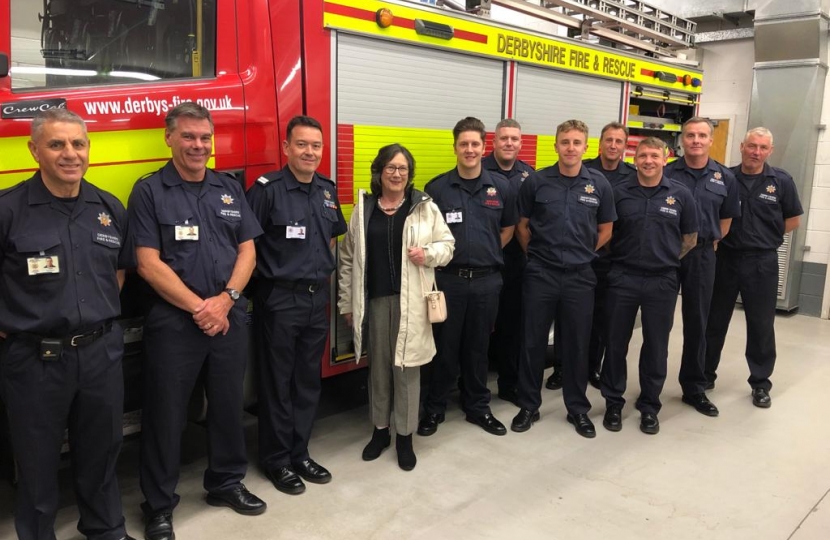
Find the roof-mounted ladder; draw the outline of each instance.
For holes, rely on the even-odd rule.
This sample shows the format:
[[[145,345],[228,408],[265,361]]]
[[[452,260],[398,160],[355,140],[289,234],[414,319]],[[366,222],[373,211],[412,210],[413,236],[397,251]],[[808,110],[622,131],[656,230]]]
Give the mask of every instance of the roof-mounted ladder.
[[[693,48],[696,23],[669,13],[643,2],[636,0],[543,0],[539,1],[517,0],[491,0],[491,3],[547,20],[571,28],[580,30],[583,39],[587,39],[589,34],[607,40],[624,48],[630,48],[665,57],[677,57],[677,50]]]

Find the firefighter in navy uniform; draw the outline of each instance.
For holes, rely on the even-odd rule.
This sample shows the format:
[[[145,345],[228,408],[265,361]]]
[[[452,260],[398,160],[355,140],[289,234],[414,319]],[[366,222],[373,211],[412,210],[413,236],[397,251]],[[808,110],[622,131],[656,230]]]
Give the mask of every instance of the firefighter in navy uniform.
[[[526,432],[539,417],[544,361],[550,327],[554,319],[559,319],[562,361],[563,395],[567,411],[567,421],[574,425],[576,432],[585,437],[596,437],[595,429],[587,414],[591,406],[586,395],[588,380],[587,357],[596,281],[591,265],[599,249],[610,239],[615,215],[611,186],[602,174],[583,166],[582,159],[587,146],[588,127],[580,120],[568,120],[557,126],[555,143],[559,162],[535,173],[523,183],[519,197],[520,219],[516,235],[529,256],[523,279],[523,308],[524,348],[519,368],[519,412],[512,421],[511,429],[517,432]]]
[[[257,280],[254,311],[257,331],[257,359],[260,371],[259,404],[259,463],[278,491],[290,494],[305,492],[304,480],[320,484],[330,482],[331,473],[309,456],[308,446],[321,389],[321,361],[329,331],[330,276],[337,266],[332,249],[338,236],[345,234],[347,227],[339,203],[334,182],[316,172],[323,154],[323,132],[318,120],[305,116],[297,116],[289,122],[283,148],[288,161],[284,169],[261,176],[248,191],[248,199],[266,234],[257,240]]]
[[[762,127],[749,130],[741,144],[742,164],[731,169],[738,179],[741,203],[741,216],[734,219],[730,233],[718,246],[713,299],[710,309],[706,337],[706,380],[713,388],[725,338],[737,297],[740,292],[746,319],[747,334],[745,355],[750,371],[748,382],[752,389],[752,401],[756,407],[767,408],[772,404],[769,394],[772,385],[770,379],[776,360],[774,325],[779,273],[777,248],[783,243],[783,236],[798,227],[803,210],[792,177],[784,170],[769,166],[766,162],[773,150],[773,135],[768,129]]]
[[[187,405],[200,372],[204,372],[207,403],[208,466],[203,479],[208,505],[229,507],[244,516],[263,513],[267,506],[241,483],[248,467],[243,427],[243,380],[248,354],[246,318],[247,300],[238,293],[246,286],[255,265],[254,240],[262,232],[245,200],[243,188],[233,177],[217,173],[206,167],[212,148],[213,123],[208,109],[189,101],[170,110],[166,117],[165,139],[173,157],[161,170],[136,183],[128,204],[131,240],[135,247],[138,273],[156,293],[145,319],[144,338],[146,357],[143,366],[143,400],[140,475],[141,488],[144,495],[145,535],[146,540],[165,540],[174,538],[172,514],[180,499],[175,490],[178,483],[182,432],[187,418]]]
[[[660,396],[666,377],[669,339],[677,300],[678,271],[681,259],[697,244],[697,214],[693,195],[684,185],[663,175],[667,150],[664,141],[650,136],[638,144],[635,157],[638,172],[631,178],[617,183],[613,189],[618,218],[614,225],[610,251],[611,267],[609,274],[606,306],[607,346],[600,387],[607,406],[602,425],[611,432],[622,429],[622,413],[627,375],[627,354],[638,310],[641,312],[643,341],[639,357],[640,394],[635,405],[641,414],[640,430],[648,434],[656,434],[659,430],[658,414],[661,407]]]
[[[636,177],[637,170],[623,160],[628,138],[628,129],[624,124],[613,122],[603,127],[601,132],[599,154],[596,158],[584,161],[584,165],[603,174],[613,188],[618,184],[626,182]],[[607,284],[607,276],[610,269],[610,245],[606,244],[598,252],[598,256],[592,264],[597,280],[597,285],[595,289],[594,311],[588,355],[589,371],[589,382],[596,388],[600,388],[600,372],[606,347],[605,340],[605,303]]]
[[[457,159],[457,167],[431,180],[424,188],[440,209],[455,239],[454,257],[446,267],[436,269],[437,286],[445,293],[447,305],[447,321],[433,326],[437,352],[427,384],[427,393],[424,403],[424,415],[416,431],[422,436],[432,435],[443,420],[449,392],[456,380],[459,366],[463,383],[461,402],[467,420],[494,435],[506,435],[506,427],[492,415],[490,408],[490,393],[487,387],[489,338],[496,318],[502,281],[503,247],[512,239],[516,218],[515,192],[503,176],[491,174],[481,166],[486,131],[483,123],[476,118],[468,117],[459,121],[453,129],[454,149]]]
[[[706,330],[715,274],[715,251],[717,243],[728,234],[732,219],[740,215],[740,204],[737,184],[733,172],[709,157],[714,127],[709,119],[694,116],[683,124],[681,138],[684,156],[666,166],[663,174],[683,183],[694,195],[697,207],[699,227],[697,245],[681,262],[680,273],[680,289],[682,296],[683,344],[679,380],[682,390],[682,401],[693,407],[700,413],[711,417],[718,416],[719,410],[708,398],[705,392],[707,384],[705,374]]]
[[[493,333],[490,337],[489,354],[491,364],[497,365],[498,375],[498,397],[503,400],[516,404],[518,363],[521,350],[521,278],[526,259],[524,252],[515,237],[503,248],[504,264],[502,271],[503,284],[500,294],[498,312]],[[525,179],[535,171],[532,167],[518,158],[522,145],[520,124],[512,119],[504,119],[496,125],[493,152],[482,160],[482,167],[489,172],[505,176],[516,193]]]
[[[98,540],[119,540],[127,538],[115,468],[122,441],[123,383],[122,363],[123,331],[114,320],[120,313],[119,291],[125,277],[122,269],[128,262],[124,248],[127,219],[123,205],[114,197],[83,179],[89,164],[89,141],[83,119],[66,109],[51,109],[34,119],[29,148],[40,169],[32,178],[0,194],[0,338],[0,394],[6,406],[19,473],[15,527],[19,540],[55,540],[54,523],[59,504],[58,472],[64,431],[68,426],[74,486],[80,518],[77,529],[88,538]]]

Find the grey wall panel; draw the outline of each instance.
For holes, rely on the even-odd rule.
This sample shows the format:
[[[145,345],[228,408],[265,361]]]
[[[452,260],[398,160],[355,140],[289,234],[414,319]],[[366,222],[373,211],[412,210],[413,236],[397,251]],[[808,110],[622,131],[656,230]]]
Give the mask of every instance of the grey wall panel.
[[[599,137],[601,128],[609,122],[621,120],[622,83],[591,77],[571,74],[543,68],[519,65],[516,98],[516,118],[522,125],[523,132],[531,134],[554,134],[557,125],[568,119],[580,119],[588,125],[590,138]]]
[[[503,99],[504,64],[500,61],[339,33],[337,52],[337,123],[352,124],[445,129],[452,128],[457,121],[466,116],[477,116],[491,131],[501,118]]]

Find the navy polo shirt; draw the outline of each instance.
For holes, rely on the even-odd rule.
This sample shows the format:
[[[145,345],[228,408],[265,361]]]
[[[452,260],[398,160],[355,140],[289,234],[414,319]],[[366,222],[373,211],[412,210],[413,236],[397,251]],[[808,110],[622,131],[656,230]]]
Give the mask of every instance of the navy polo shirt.
[[[590,263],[597,257],[596,246],[598,239],[597,225],[616,220],[612,189],[609,183],[602,174],[582,165],[576,178],[561,175],[558,163],[532,174],[523,184],[519,196],[519,212],[521,217],[529,218],[531,236],[528,248],[528,256],[538,258],[546,264],[558,268],[563,268]]]
[[[501,266],[503,262],[503,252],[501,244],[501,229],[515,225],[517,221],[516,200],[516,192],[510,185],[504,176],[491,173],[482,167],[481,174],[477,181],[462,179],[455,168],[431,180],[425,187],[425,192],[431,196],[440,210],[455,239],[455,250],[450,265],[468,267],[486,267]]]
[[[611,260],[616,265],[647,272],[666,272],[680,267],[679,255],[682,247],[682,236],[697,232],[698,224],[695,200],[691,192],[681,183],[664,176],[656,188],[645,188],[641,186],[636,176],[618,184],[613,189],[618,218],[615,223],[611,243]]]
[[[517,159],[514,163],[512,168],[508,171],[501,169],[493,153],[482,159],[481,164],[483,168],[491,172],[499,173],[507,178],[510,182],[517,189],[526,178],[535,171],[531,166],[523,161]]]
[[[636,168],[621,159],[616,169],[611,171],[604,169],[602,165],[601,159],[598,155],[597,157],[589,160],[584,160],[583,163],[586,167],[597,171],[603,174],[609,182],[613,188],[617,183],[626,181],[632,177],[636,177],[637,172]]]
[[[129,200],[128,208],[132,240],[136,247],[147,247],[159,250],[161,260],[175,272],[187,287],[202,298],[212,297],[225,289],[238,257],[238,245],[263,233],[246,202],[242,186],[233,178],[207,169],[199,190],[181,178],[171,160],[163,168],[150,176],[136,183]],[[178,229],[180,238],[190,235],[194,240],[176,240]]]
[[[741,216],[734,219],[729,233],[720,244],[723,247],[738,250],[769,250],[776,249],[783,243],[784,221],[789,218],[802,215],[803,211],[793,179],[786,171],[765,164],[762,173],[757,176],[744,175],[739,165],[731,169],[737,178],[740,192]],[[756,178],[755,183],[750,180]]]
[[[518,159],[514,162],[513,167],[508,171],[502,170],[492,153],[482,160],[482,167],[492,173],[496,173],[506,177],[510,185],[515,190],[517,198],[521,185],[535,170],[528,164]],[[514,264],[521,265],[524,263],[525,255],[517,239],[514,236],[504,248],[505,265]]]
[[[697,206],[699,226],[699,242],[710,242],[721,238],[720,220],[739,217],[741,213],[738,186],[732,171],[714,160],[709,159],[706,167],[700,170],[689,168],[684,158],[680,158],[666,166],[663,174],[681,182],[693,193]]]
[[[248,191],[248,200],[265,233],[257,242],[257,270],[262,278],[295,281],[299,280],[322,281],[327,280],[336,267],[336,261],[330,246],[331,239],[346,233],[347,227],[338,199],[335,184],[329,179],[316,173],[309,184],[300,183],[287,166],[280,170],[269,173],[259,178]]]
[[[126,210],[118,199],[84,180],[81,181],[79,196],[74,203],[64,203],[49,192],[38,171],[32,178],[0,193],[0,330],[9,333],[26,332],[58,338],[79,331],[86,331],[120,314],[119,288],[116,273],[128,261],[123,248],[127,231]],[[37,270],[51,257],[49,264],[59,270],[54,273]]]

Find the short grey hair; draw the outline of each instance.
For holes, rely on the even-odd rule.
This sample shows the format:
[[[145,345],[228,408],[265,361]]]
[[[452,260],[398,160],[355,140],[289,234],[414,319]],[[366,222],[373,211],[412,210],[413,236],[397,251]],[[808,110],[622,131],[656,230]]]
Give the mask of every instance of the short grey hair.
[[[771,131],[767,128],[763,127],[757,127],[751,129],[747,131],[745,136],[742,142],[746,142],[751,136],[755,136],[768,137],[770,140],[770,146],[773,146],[774,142],[773,135]]]
[[[685,133],[687,126],[691,124],[704,123],[708,125],[710,133],[710,136],[712,136],[714,132],[714,125],[712,121],[708,118],[696,116],[689,119],[682,124],[682,133]]]
[[[212,132],[214,128],[214,124],[209,110],[203,106],[193,102],[183,102],[176,106],[168,112],[165,118],[165,125],[168,132],[172,132],[176,129],[178,117],[184,117],[199,120],[208,120]]]
[[[34,141],[38,139],[45,124],[58,122],[75,124],[81,126],[83,131],[84,137],[88,138],[86,125],[83,119],[77,114],[67,109],[61,108],[51,108],[37,114],[31,124],[31,139]]]
[[[515,128],[521,130],[521,126],[517,120],[510,118],[506,118],[497,123],[495,129],[497,133],[499,129],[504,128]]]

